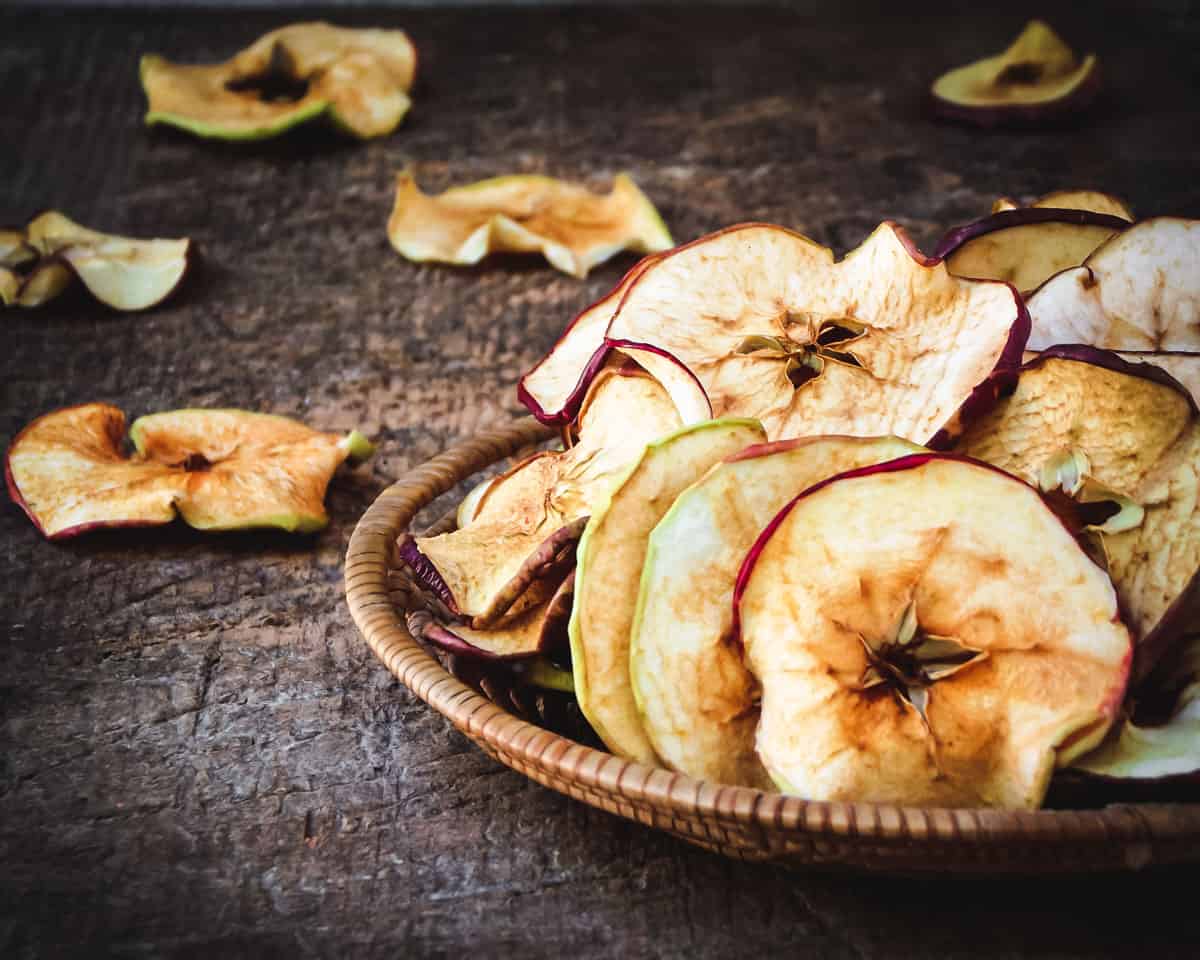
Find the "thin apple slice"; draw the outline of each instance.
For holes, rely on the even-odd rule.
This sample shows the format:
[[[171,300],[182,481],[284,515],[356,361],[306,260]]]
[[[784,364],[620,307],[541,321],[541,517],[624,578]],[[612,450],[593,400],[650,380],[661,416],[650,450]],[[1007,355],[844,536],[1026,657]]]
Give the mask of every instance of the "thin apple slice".
[[[1190,393],[1193,399],[1200,398],[1200,352],[1170,351],[1144,351],[1122,350],[1110,351],[1128,363],[1135,364],[1147,364],[1161,368]],[[1023,361],[1026,365],[1040,355],[1041,351],[1030,351],[1023,352]],[[1049,350],[1053,351],[1058,348],[1053,346]]]
[[[226,62],[210,65],[179,65],[152,54],[141,57],[140,79],[148,101],[147,124],[167,124],[200,136],[231,140],[255,140],[277,135],[303,122],[328,114],[337,126],[362,139],[384,135],[395,129],[412,106],[408,94],[416,74],[416,52],[406,34],[399,30],[345,29],[323,23],[293,24],[267,34]]]
[[[327,524],[323,501],[326,486],[336,467],[348,458],[365,459],[373,447],[356,431],[344,437],[318,432],[286,418],[232,410],[183,410],[141,417],[129,430],[136,454],[128,458],[121,449],[125,420],[122,411],[105,404],[89,404],[48,413],[30,423],[13,441],[5,463],[9,494],[48,539],[66,538],[96,528],[165,524],[179,514],[194,528],[221,530],[272,527],[305,533]]]
[[[1158,366],[1129,363],[1111,353],[1079,345],[1058,347],[1045,351],[1024,367],[1016,392],[966,432],[957,448],[960,452],[986,461],[1032,483],[1038,483],[1046,466],[1063,453],[1083,455],[1090,479],[1117,498],[1128,498],[1145,512],[1134,530],[1099,535],[1110,573],[1138,644],[1134,679],[1144,678],[1164,652],[1187,630],[1200,600],[1200,505],[1197,495],[1200,422],[1191,394]]]
[[[479,629],[493,624],[532,581],[552,555],[565,545],[549,538],[569,536],[562,531],[582,531],[582,521],[623,470],[649,442],[679,427],[680,418],[670,397],[658,382],[641,370],[608,367],[595,378],[579,412],[579,441],[568,450],[536,455],[517,465],[486,489],[476,503],[469,526],[433,537],[419,537],[402,548],[405,561],[451,610]],[[541,559],[531,565],[536,552]]]
[[[1132,210],[1124,200],[1116,196],[1097,191],[1082,189],[1055,190],[1038,198],[1027,207],[1078,210],[1118,217],[1131,223],[1135,220]],[[1027,208],[1010,197],[1005,196],[997,199],[991,207],[990,214]]]
[[[948,269],[955,276],[1008,281],[1025,295],[1035,290],[1049,278],[1063,270],[1082,264],[1094,250],[1130,224],[1122,218],[1083,210],[1035,207],[1001,211],[978,221],[951,229],[938,244],[934,256],[945,260]]]
[[[432,197],[421,192],[410,172],[398,174],[395,203],[388,225],[388,235],[394,249],[409,260],[473,265],[492,252],[540,252],[552,266],[575,277],[585,277],[591,268],[626,249],[649,254],[671,247],[671,235],[651,202],[625,173],[615,176],[611,193],[602,196],[551,177],[527,175],[503,176],[452,189]]]
[[[1103,244],[1078,267],[1053,276],[1027,300],[1033,324],[1029,348],[1040,350],[1059,343],[1081,343],[1114,350],[1200,351],[1200,221],[1163,217],[1142,221]]]
[[[631,350],[635,345],[669,354],[696,377],[716,417],[741,416],[761,419],[771,439],[824,434],[870,436],[894,434],[919,443],[945,444],[1013,383],[1029,324],[1019,297],[1006,284],[953,278],[941,263],[922,257],[898,226],[885,222],[860,247],[835,264],[831,251],[781,227],[755,223],[732,227],[679,248],[649,265],[632,283],[609,327],[607,341]]]
[[[1091,103],[1100,87],[1099,65],[1096,56],[1089,54],[1080,60],[1043,20],[1031,20],[1007,51],[943,73],[931,87],[931,100],[934,111],[943,117],[979,126],[1031,125],[1048,122],[1082,110]]]
[[[1055,767],[1067,765],[1100,742],[1117,714],[1126,685],[1132,646],[1111,583],[1034,489],[997,469],[963,458],[918,454],[838,475],[805,491],[775,517],[746,556],[735,590],[737,616],[748,665],[763,687],[757,749],[779,788],[815,800],[946,806],[1038,807]]]
[[[755,733],[758,723],[757,682],[743,664],[740,651],[729,643],[732,621],[731,604],[735,579],[746,553],[762,529],[796,493],[827,477],[857,467],[896,458],[921,449],[909,442],[893,438],[812,437],[789,440],[747,448],[719,464],[681,493],[650,535],[639,587],[636,614],[630,636],[630,677],[643,728],[656,754],[668,767],[700,779],[769,789],[772,785],[755,751]]]
[[[688,426],[649,445],[612,490],[606,502],[595,506],[578,548],[574,600],[569,630],[576,694],[580,708],[604,743],[616,754],[649,764],[658,759],[641,723],[631,683],[630,664],[630,638],[637,608],[640,578],[650,534],[680,493],[718,461],[766,438],[759,423],[751,420],[725,419]]]
[[[12,229],[0,229],[0,267],[9,268],[15,268],[29,263],[37,259],[38,255],[37,251],[26,242],[24,231]]]
[[[21,277],[15,272],[7,267],[0,266],[0,306],[8,306],[16,302],[20,292],[22,284]]]

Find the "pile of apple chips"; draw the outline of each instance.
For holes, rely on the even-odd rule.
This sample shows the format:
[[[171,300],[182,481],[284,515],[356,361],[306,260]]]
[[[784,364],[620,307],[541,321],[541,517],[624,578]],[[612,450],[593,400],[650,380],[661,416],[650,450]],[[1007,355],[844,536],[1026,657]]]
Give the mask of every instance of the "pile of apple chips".
[[[401,557],[428,591],[428,604],[410,619],[428,642],[502,672],[572,690],[585,717],[614,754],[718,782],[776,789],[813,799],[950,806],[1039,807],[1055,770],[1070,767],[1101,777],[1147,779],[1193,775],[1200,767],[1200,644],[1188,636],[1200,602],[1200,413],[1188,388],[1200,371],[1200,222],[1161,218],[1135,223],[1122,202],[1099,194],[1057,193],[1025,208],[1002,200],[990,217],[950,232],[930,258],[889,222],[843,259],[793,231],[762,224],[735,226],[638,263],[609,295],[580,314],[519,385],[519,396],[539,420],[562,427],[563,449],[537,453],[475,488],[460,506],[456,531],[402,540]]]

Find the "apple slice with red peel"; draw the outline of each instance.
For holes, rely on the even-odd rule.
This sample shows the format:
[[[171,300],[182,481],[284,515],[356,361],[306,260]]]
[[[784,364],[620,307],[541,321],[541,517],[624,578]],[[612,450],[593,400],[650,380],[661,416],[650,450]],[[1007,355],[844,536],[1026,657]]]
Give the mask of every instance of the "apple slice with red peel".
[[[1080,60],[1045,22],[1033,19],[1005,52],[952,70],[940,76],[931,87],[931,101],[934,112],[945,118],[984,127],[1039,125],[1082,111],[1091,103],[1100,89],[1099,63],[1092,53]]]
[[[1188,629],[1200,603],[1200,502],[1197,493],[1200,447],[1200,418],[1189,392],[1158,366],[1128,363],[1112,353],[1074,344],[1048,349],[1024,367],[1016,392],[967,431],[957,448],[960,452],[986,461],[1032,483],[1039,483],[1047,466],[1066,453],[1086,457],[1088,479],[1108,494],[1114,513],[1126,499],[1142,510],[1141,521],[1128,530],[1101,534],[1102,549],[1129,624],[1137,640],[1135,679],[1143,679],[1162,655]]]
[[[638,603],[639,582],[651,533],[679,494],[718,461],[766,438],[760,425],[754,420],[725,419],[687,426],[650,444],[613,488],[607,500],[594,507],[576,555],[575,594],[569,629],[575,691],[581,710],[612,753],[648,764],[658,760],[642,724],[632,688],[630,666],[630,640]]]
[[[630,677],[643,728],[657,756],[670,768],[702,780],[770,789],[772,784],[756,754],[755,737],[758,721],[757,682],[743,664],[740,652],[729,641],[732,627],[731,604],[735,580],[745,554],[766,524],[800,491],[819,481],[852,468],[893,459],[921,449],[912,443],[894,438],[811,437],[750,447],[721,462],[680,494],[649,536],[630,641]]]
[[[734,600],[747,662],[763,688],[757,750],[779,789],[815,800],[934,806],[1038,807],[1055,768],[1069,764],[1099,743],[1117,715],[1126,685],[1132,646],[1111,584],[1034,488],[990,466],[946,455],[918,454],[841,474],[810,488],[785,507],[759,536],[740,570]]]
[[[1127,228],[1130,224],[1122,218],[1083,210],[1028,207],[995,213],[983,219],[951,229],[937,245],[935,256],[944,260],[950,272],[956,276],[1007,281],[1024,294],[1034,291],[1049,278],[1063,270],[1082,264],[1089,255],[1116,233]]]
[[[396,197],[387,230],[393,248],[408,260],[473,265],[492,252],[540,252],[556,269],[583,279],[591,268],[626,249],[648,254],[671,247],[671,236],[651,202],[625,173],[616,175],[610,194],[597,195],[584,188],[544,176],[522,175],[503,176],[452,189],[433,197],[422,193],[410,172],[398,174]]]
[[[1133,364],[1147,364],[1161,368],[1188,391],[1194,399],[1200,397],[1200,352],[1172,351],[1115,351],[1110,351],[1126,362]],[[1024,351],[1023,362],[1028,364],[1040,355],[1040,351]],[[1057,350],[1056,346],[1049,350]]]
[[[232,410],[182,410],[139,418],[130,429],[136,455],[128,458],[121,450],[125,419],[120,409],[104,404],[89,404],[42,415],[21,431],[10,446],[5,466],[9,494],[48,539],[66,538],[95,528],[165,524],[179,513],[188,524],[201,529],[226,530],[269,526],[302,533],[320,529],[328,522],[323,503],[326,486],[337,467],[348,458],[365,459],[374,449],[357,431],[344,437],[318,432],[286,418]]]
[[[945,443],[1013,384],[1029,323],[1018,295],[1005,284],[953,278],[941,263],[923,257],[899,227],[885,222],[856,250],[836,264],[830,250],[784,228],[765,224],[737,225],[676,249],[649,265],[631,284],[609,326],[607,341],[625,349],[646,348],[670,355],[696,377],[716,417],[741,416],[761,419],[771,439],[826,434],[873,436],[891,433],[917,442]]]
[[[1033,326],[1029,342],[1030,349],[1040,350],[1059,343],[1081,343],[1114,350],[1164,350],[1197,351],[1200,345],[1200,220],[1161,217],[1142,221],[1109,240],[1091,254],[1081,266],[1054,275],[1027,300]]]
[[[1133,223],[1135,219],[1131,209],[1125,201],[1113,195],[1097,191],[1076,189],[1054,191],[1038,198],[1027,206],[1033,208],[1047,208],[1089,211],[1093,213],[1114,216]],[[1016,210],[1024,208],[1021,204],[1009,197],[1002,197],[993,202],[990,214]]]
[[[605,495],[609,486],[649,442],[677,428],[681,420],[669,395],[656,380],[638,369],[608,367],[595,378],[579,412],[579,440],[568,450],[534,455],[503,474],[480,495],[468,525],[456,531],[432,537],[419,537],[402,547],[402,556],[423,582],[436,592],[452,611],[477,628],[485,628],[500,618],[544,563],[528,564],[536,551],[551,551],[552,537],[569,537],[563,530],[578,532],[595,503]]]

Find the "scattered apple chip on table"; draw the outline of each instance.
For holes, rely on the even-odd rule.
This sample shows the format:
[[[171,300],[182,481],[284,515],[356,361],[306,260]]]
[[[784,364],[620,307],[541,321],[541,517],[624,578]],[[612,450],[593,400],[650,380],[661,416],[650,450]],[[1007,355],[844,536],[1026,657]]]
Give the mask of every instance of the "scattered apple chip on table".
[[[743,663],[741,653],[728,642],[732,625],[731,604],[736,576],[745,555],[762,529],[796,494],[815,483],[852,468],[893,459],[921,449],[914,444],[892,438],[807,437],[750,447],[719,463],[681,493],[649,536],[629,645],[631,683],[643,727],[656,755],[670,768],[700,779],[771,789],[772,785],[754,749],[758,722],[757,683]]]
[[[230,140],[256,140],[278,135],[301,123],[326,114],[338,127],[363,140],[392,133],[412,106],[408,94],[415,76],[418,55],[404,31],[342,28],[323,23],[301,23],[270,32],[222,64],[181,66],[154,55],[142,56],[139,76],[148,101],[146,124],[167,124],[203,137]]]
[[[162,525],[178,516],[197,529],[228,530],[268,527],[306,533],[324,527],[329,522],[323,503],[326,488],[336,468],[346,459],[364,460],[374,449],[357,431],[344,436],[323,433],[283,417],[233,410],[186,409],[140,417],[130,428],[133,456],[124,453],[125,414],[110,404],[95,403],[58,410],[35,419],[14,438],[6,458],[6,479],[10,495],[48,539],[64,539],[96,528]]]
[[[1030,125],[1052,121],[1082,110],[1090,104],[1100,89],[1099,62],[1092,53],[1080,60],[1045,22],[1033,19],[1005,52],[949,71],[938,78],[930,88],[933,112],[945,118],[985,127]]]
[[[77,224],[54,210],[38,215],[19,233],[6,230],[0,240],[0,259],[9,261],[0,270],[0,301],[26,307],[37,307],[55,298],[69,286],[72,277],[78,277],[92,296],[106,305],[121,311],[138,311],[157,305],[173,293],[182,281],[191,263],[192,245],[189,239],[138,239],[101,233]]]
[[[398,174],[395,203],[386,230],[395,250],[410,261],[473,265],[492,252],[540,252],[552,266],[575,277],[585,277],[590,269],[624,249],[649,254],[672,247],[671,235],[653,205],[627,174],[616,175],[611,192],[603,196],[554,178],[531,175],[503,176],[448,190],[434,197],[421,193],[411,172]]]
[[[779,513],[753,545],[739,574],[735,594],[738,636],[763,690],[757,750],[779,788],[815,800],[895,803],[904,805],[1038,807],[1056,767],[1065,766],[1101,741],[1119,711],[1129,671],[1131,644],[1112,585],[1034,488],[993,467],[960,458],[919,453],[839,475],[805,491]]]

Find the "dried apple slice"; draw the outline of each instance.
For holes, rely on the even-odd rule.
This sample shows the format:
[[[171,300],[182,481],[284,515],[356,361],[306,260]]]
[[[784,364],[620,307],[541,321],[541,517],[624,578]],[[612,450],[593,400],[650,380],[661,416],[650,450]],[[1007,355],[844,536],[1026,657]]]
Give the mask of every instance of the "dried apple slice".
[[[1039,807],[1054,767],[1067,765],[1100,742],[1117,714],[1126,685],[1131,647],[1110,580],[1086,555],[1036,490],[1001,471],[963,458],[918,454],[838,475],[809,489],[784,508],[758,538],[739,573],[734,600],[747,662],[763,687],[758,752],[779,789],[815,800],[1019,808]]]
[[[938,244],[934,256],[944,260],[951,273],[957,276],[1005,281],[1013,284],[1023,294],[1029,294],[1060,271],[1082,264],[1090,254],[1117,233],[1130,225],[1124,218],[1083,210],[1042,208],[1037,206],[999,212],[977,221],[951,229]]]
[[[1032,322],[1029,348],[1040,350],[1059,343],[1081,343],[1114,350],[1200,350],[1200,221],[1165,217],[1146,220],[1113,237],[1088,257],[1081,266],[1054,275],[1027,300]]]
[[[255,140],[277,135],[301,123],[327,113],[337,126],[360,138],[383,136],[396,128],[412,105],[408,95],[416,71],[416,52],[404,31],[338,28],[324,23],[294,24],[267,34],[223,64],[196,66],[175,64],[153,54],[141,58],[140,80],[148,101],[147,124],[164,123],[200,136],[231,140]]]
[[[1200,397],[1200,352],[1172,351],[1123,351],[1110,351],[1128,363],[1135,364],[1147,364],[1161,368],[1190,393],[1194,400]],[[1042,351],[1031,351],[1023,352],[1023,362],[1027,364],[1038,357]],[[1055,345],[1051,350],[1060,349]]]
[[[1135,218],[1130,206],[1122,199],[1113,195],[1097,191],[1082,189],[1068,189],[1054,191],[1038,198],[1027,206],[1034,208],[1046,208],[1088,211],[1094,213],[1114,216],[1133,223]],[[1002,212],[1023,209],[1023,205],[1008,197],[1000,197],[993,203],[990,213],[994,214]]]
[[[592,267],[627,249],[648,254],[671,247],[671,236],[653,205],[626,174],[616,175],[611,193],[602,196],[550,177],[526,175],[503,176],[451,189],[435,196],[423,195],[409,171],[397,176],[396,199],[388,225],[389,240],[398,253],[410,260],[474,265],[491,252],[539,252],[557,269],[582,279]],[[585,344],[590,327],[586,325],[576,333]]]
[[[729,643],[732,625],[731,604],[735,579],[746,553],[761,530],[796,493],[825,478],[859,466],[893,459],[921,449],[897,438],[812,437],[750,447],[723,461],[681,493],[650,535],[640,581],[636,613],[630,636],[630,677],[642,725],[655,753],[668,767],[700,779],[769,789],[772,785],[756,754],[755,733],[758,723],[757,682],[743,664],[740,651]]]
[[[650,764],[658,761],[640,719],[631,683],[629,645],[638,601],[640,577],[651,532],[679,494],[718,461],[765,439],[761,426],[753,420],[725,419],[688,426],[647,446],[612,490],[606,502],[595,506],[577,551],[574,604],[569,625],[575,692],[582,712],[609,749],[618,755]]]
[[[307,533],[328,523],[322,499],[335,468],[349,457],[362,460],[373,452],[370,444],[356,431],[344,437],[319,432],[285,418],[232,410],[182,410],[139,418],[129,430],[137,452],[130,459],[121,450],[125,419],[120,409],[104,404],[89,404],[52,412],[34,420],[12,441],[5,464],[9,494],[48,539],[62,539],[99,527],[143,526],[170,523],[178,511],[192,527],[222,530],[269,526]]]
[[[584,520],[629,462],[639,455],[646,444],[680,426],[680,418],[668,394],[656,380],[639,370],[606,367],[593,382],[579,413],[579,440],[570,450],[539,454],[525,460],[488,486],[477,502],[469,525],[453,532],[406,542],[402,549],[403,558],[423,582],[439,596],[450,610],[478,629],[494,624],[555,556],[578,537]]]
[[[1200,605],[1200,503],[1197,498],[1200,421],[1192,396],[1159,367],[1125,362],[1113,354],[1083,346],[1064,346],[1045,351],[1023,368],[1017,391],[969,429],[957,447],[962,453],[982,459],[1032,483],[1038,483],[1046,467],[1065,454],[1082,454],[1090,480],[1109,493],[1110,511],[1119,510],[1122,496],[1144,511],[1140,522],[1126,532],[1104,533],[1100,537],[1109,570],[1138,645],[1134,669],[1137,680],[1145,676],[1161,656],[1184,632]]]
[[[12,270],[7,267],[0,266],[0,305],[7,306],[17,301],[21,288],[21,278]]]
[[[1029,323],[1018,295],[1005,284],[954,278],[941,263],[922,257],[899,227],[887,222],[837,264],[829,250],[781,227],[757,223],[732,227],[679,248],[650,264],[632,283],[609,327],[607,341],[628,350],[636,345],[668,354],[694,375],[710,403],[713,415],[761,419],[771,439],[824,434],[871,436],[893,434],[921,443],[944,444],[1013,383]]]
[[[949,71],[938,78],[931,87],[931,100],[934,111],[942,117],[984,127],[1043,123],[1080,111],[1091,103],[1100,87],[1099,63],[1092,53],[1080,60],[1045,22],[1034,20],[1029,22],[1011,46],[1004,52]]]

